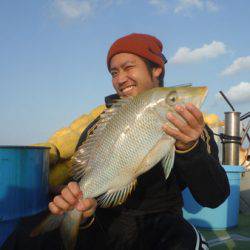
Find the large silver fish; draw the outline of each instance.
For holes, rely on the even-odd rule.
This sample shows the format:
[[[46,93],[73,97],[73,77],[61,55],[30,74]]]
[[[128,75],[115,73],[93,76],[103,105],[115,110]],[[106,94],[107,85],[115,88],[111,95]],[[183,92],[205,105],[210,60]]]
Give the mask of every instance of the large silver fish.
[[[174,87],[170,88],[154,88],[135,97],[119,100],[109,109],[102,115],[93,134],[86,140],[73,157],[73,174],[76,179],[80,179],[79,185],[83,193],[84,198],[97,198],[98,205],[102,207],[108,207],[122,204],[135,187],[137,177],[150,169],[157,163],[162,160],[166,179],[168,177],[174,162],[175,148],[175,139],[165,134],[162,127],[165,123],[173,127],[173,126],[167,119],[166,113],[173,112],[178,116],[174,109],[177,104],[182,105],[192,102],[195,106],[200,107],[205,98],[207,91],[206,87]],[[75,209],[60,216],[51,215],[32,233],[35,234],[51,230],[61,225],[62,238],[66,249],[73,249],[76,241],[79,225],[82,219],[82,213]]]

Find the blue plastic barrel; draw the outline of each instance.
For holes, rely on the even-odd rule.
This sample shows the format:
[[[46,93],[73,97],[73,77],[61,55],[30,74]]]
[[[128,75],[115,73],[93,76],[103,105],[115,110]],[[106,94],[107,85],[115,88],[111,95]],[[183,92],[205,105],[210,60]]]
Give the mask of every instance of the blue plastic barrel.
[[[19,219],[15,219],[13,220],[1,221],[0,224],[0,248],[1,246],[5,241],[8,237],[14,230],[18,224],[19,223]]]
[[[238,225],[239,204],[240,190],[240,185],[241,173],[244,172],[244,167],[240,166],[233,166],[223,165],[224,168],[227,174],[230,186],[230,194],[228,198],[218,207],[213,209],[200,206],[194,199],[188,188],[183,191],[183,198],[184,202],[183,215],[185,219],[186,219],[195,226],[202,228],[204,228],[216,230],[220,230],[234,227]]]
[[[36,214],[47,208],[48,202],[48,181],[49,159],[49,147],[25,146],[0,146],[0,232],[0,243],[1,241],[1,236],[3,238],[13,230],[19,218]]]

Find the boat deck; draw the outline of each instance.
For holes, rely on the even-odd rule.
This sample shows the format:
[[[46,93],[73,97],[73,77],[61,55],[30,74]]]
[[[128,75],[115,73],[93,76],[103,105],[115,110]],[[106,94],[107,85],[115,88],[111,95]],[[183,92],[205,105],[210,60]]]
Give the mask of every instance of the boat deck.
[[[218,250],[231,249],[242,249],[246,250],[250,249],[250,213],[248,214],[240,214],[239,217],[239,223],[237,227],[231,229],[223,230],[200,230],[200,231],[204,236],[208,242],[210,247],[210,249]]]
[[[232,249],[242,249],[246,250],[250,249],[250,171],[244,173],[241,179],[241,183],[240,190],[241,188],[240,197],[240,206],[239,223],[237,227],[231,229],[223,230],[214,230],[216,231],[208,230],[200,230],[209,243],[211,249],[217,250]]]

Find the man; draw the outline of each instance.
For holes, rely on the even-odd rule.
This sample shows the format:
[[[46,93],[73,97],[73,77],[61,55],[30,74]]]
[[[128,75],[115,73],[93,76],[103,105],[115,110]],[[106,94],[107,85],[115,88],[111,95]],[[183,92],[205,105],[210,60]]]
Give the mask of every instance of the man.
[[[166,114],[169,120],[174,124],[177,129],[173,129],[166,125],[162,128],[166,134],[170,135],[176,139],[176,154],[174,166],[169,177],[166,181],[160,163],[149,171],[138,178],[138,184],[136,189],[124,204],[111,209],[97,209],[96,199],[82,199],[82,192],[76,182],[71,182],[61,190],[61,194],[56,196],[49,205],[50,211],[56,215],[75,208],[83,212],[83,228],[89,229],[81,230],[77,245],[77,249],[125,249],[202,249],[201,238],[195,228],[182,218],[183,203],[181,193],[184,188],[188,186],[194,197],[201,205],[214,208],[221,204],[229,194],[229,186],[225,172],[219,163],[217,147],[210,129],[205,125],[201,111],[189,103],[185,106],[176,106],[176,111],[183,117],[184,121],[179,119],[171,113]],[[135,96],[149,89],[163,85],[165,57],[162,53],[162,43],[155,37],[144,34],[130,34],[115,41],[108,52],[107,61],[108,69],[112,76],[112,82],[117,94],[106,98],[106,105],[108,109],[116,98],[126,98],[130,96]],[[83,133],[77,146],[79,146],[95,128],[95,124],[99,118],[96,118]]]

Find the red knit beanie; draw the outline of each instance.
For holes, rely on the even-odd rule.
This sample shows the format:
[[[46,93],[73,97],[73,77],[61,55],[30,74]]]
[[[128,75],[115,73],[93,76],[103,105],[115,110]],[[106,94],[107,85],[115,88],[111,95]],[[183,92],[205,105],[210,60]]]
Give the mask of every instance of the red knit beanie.
[[[137,55],[146,59],[160,66],[163,70],[164,72],[164,65],[167,61],[165,57],[162,53],[162,49],[163,47],[161,41],[159,40],[155,37],[150,35],[144,34],[138,34],[134,33],[125,36],[115,41],[110,48],[107,57],[107,63],[108,69],[110,66],[110,62],[113,56],[120,53],[131,53]]]

